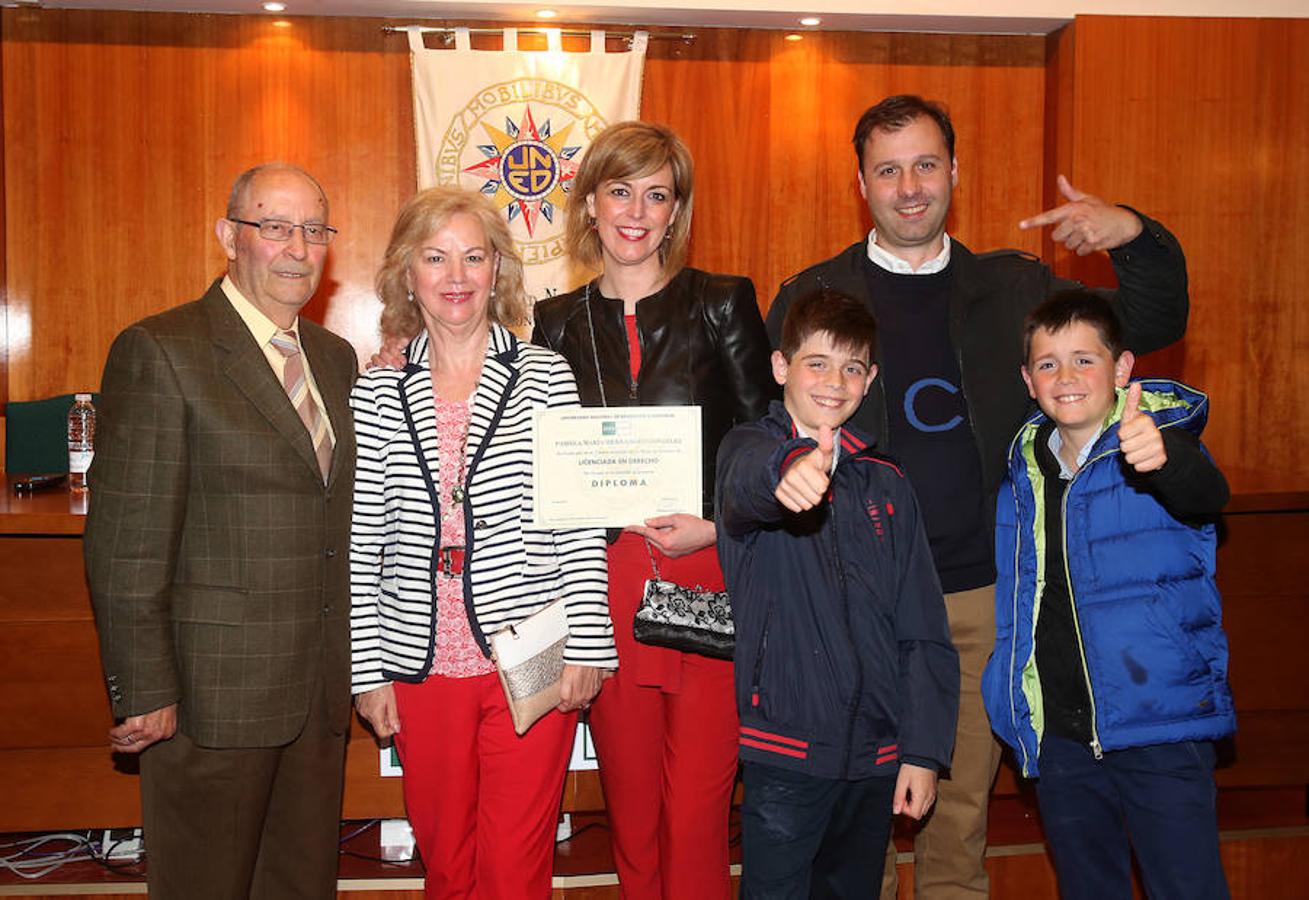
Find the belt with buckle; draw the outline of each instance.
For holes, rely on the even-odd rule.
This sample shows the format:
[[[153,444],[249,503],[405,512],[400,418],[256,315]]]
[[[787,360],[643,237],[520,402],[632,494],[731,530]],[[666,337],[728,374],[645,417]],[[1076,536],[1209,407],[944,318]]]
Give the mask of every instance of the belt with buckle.
[[[437,559],[437,572],[444,573],[450,576],[462,575],[464,570],[465,556],[465,548],[461,546],[442,546],[439,551]]]

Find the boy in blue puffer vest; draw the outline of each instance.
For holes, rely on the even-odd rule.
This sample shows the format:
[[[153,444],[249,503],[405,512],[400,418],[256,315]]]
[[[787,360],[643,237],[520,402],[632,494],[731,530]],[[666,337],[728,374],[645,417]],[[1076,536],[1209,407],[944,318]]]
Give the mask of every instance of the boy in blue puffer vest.
[[[744,789],[741,819],[743,851],[742,900],[788,900],[807,897],[867,898],[877,891],[894,813],[921,819],[933,805],[938,771],[950,765],[959,695],[959,661],[950,637],[943,597],[913,491],[896,463],[875,452],[865,437],[846,424],[877,375],[875,319],[860,300],[821,290],[798,298],[787,313],[771,367],[785,395],[762,420],[734,428],[720,445],[717,461],[718,550],[731,597],[736,639],[734,663]]]
[[[1236,730],[1227,676],[1227,649],[1215,579],[1215,518],[1229,497],[1227,483],[1199,441],[1208,408],[1207,396],[1175,381],[1146,380],[1128,385],[1134,356],[1122,348],[1120,326],[1108,302],[1086,290],[1055,294],[1031,312],[1026,323],[1024,380],[1041,411],[1021,428],[1011,446],[1007,479],[1000,491],[997,513],[997,643],[983,678],[983,694],[993,728],[1015,751],[1025,776],[1037,778],[1038,802],[1064,900],[1132,896],[1131,852],[1134,848],[1147,894],[1152,897],[1227,898],[1228,891],[1219,855],[1212,742]]]

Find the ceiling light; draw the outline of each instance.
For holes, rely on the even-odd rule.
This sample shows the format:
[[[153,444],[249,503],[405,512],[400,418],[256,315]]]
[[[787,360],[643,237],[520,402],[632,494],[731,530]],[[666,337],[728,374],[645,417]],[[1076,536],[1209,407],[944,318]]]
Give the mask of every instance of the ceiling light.
[[[803,36],[799,34],[795,33],[790,33],[784,36],[784,40],[790,42],[795,42],[803,40]]]
[[[536,17],[543,19],[554,19],[558,14],[555,9],[544,8],[536,11]]]
[[[814,16],[810,16],[799,19],[799,24],[808,27],[813,27],[821,24],[821,18]]]
[[[286,8],[286,4],[281,2],[266,2],[262,4],[264,11],[272,13],[283,12]]]

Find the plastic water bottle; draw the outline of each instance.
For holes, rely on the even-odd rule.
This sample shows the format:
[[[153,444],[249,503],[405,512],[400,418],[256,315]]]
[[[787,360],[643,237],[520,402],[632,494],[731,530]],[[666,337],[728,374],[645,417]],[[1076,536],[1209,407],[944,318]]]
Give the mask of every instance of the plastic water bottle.
[[[91,464],[94,454],[94,437],[96,421],[96,412],[92,403],[92,395],[88,393],[77,393],[75,397],[75,402],[69,413],[67,430],[69,453],[69,478],[70,488],[75,492],[82,492],[87,490],[86,474]]]

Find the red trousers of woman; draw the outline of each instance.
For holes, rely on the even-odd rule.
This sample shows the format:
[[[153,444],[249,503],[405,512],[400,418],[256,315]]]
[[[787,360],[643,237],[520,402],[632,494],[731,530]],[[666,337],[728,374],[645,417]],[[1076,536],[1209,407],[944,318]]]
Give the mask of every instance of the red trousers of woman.
[[[443,900],[546,900],[551,894],[555,838],[564,777],[573,742],[577,714],[548,713],[521,737],[515,734],[503,690],[495,673],[462,679],[432,675],[421,684],[394,683],[401,729],[395,738],[404,771],[403,791],[408,815],[426,870],[425,897]]]
[[[738,727],[731,662],[637,644],[632,635],[632,619],[652,568],[645,540],[634,534],[624,534],[609,549],[610,606],[619,658],[619,672],[605,683],[590,712],[590,727],[596,745],[621,893],[626,900],[715,900],[729,897],[728,815],[737,768]],[[659,572],[666,581],[722,591],[723,578],[714,547],[675,560],[659,556]]]

